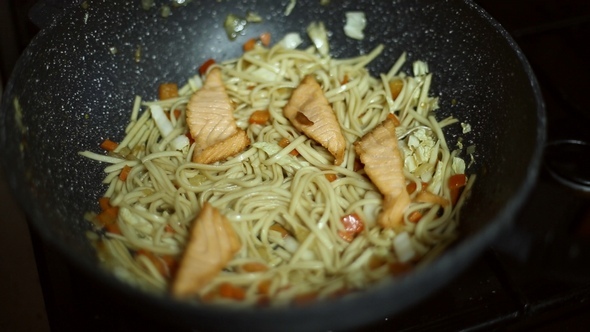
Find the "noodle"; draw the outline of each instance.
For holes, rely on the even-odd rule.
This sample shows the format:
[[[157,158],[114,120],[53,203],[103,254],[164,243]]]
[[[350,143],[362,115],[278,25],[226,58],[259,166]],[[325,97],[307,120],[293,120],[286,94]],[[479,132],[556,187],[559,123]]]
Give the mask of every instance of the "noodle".
[[[228,93],[235,106],[234,115],[239,126],[245,129],[252,143],[245,151],[223,162],[207,165],[190,162],[195,143],[181,151],[172,149],[169,144],[175,137],[188,133],[185,115],[190,95],[202,86],[201,76],[195,76],[179,89],[180,97],[147,102],[136,96],[124,139],[110,156],[84,151],[82,156],[111,164],[105,168],[107,189],[104,195],[110,198],[110,204],[119,208],[117,222],[121,235],[107,231],[100,241],[101,256],[118,277],[145,289],[164,292],[171,282],[170,271],[162,274],[165,258],[181,256],[192,222],[205,202],[209,202],[230,220],[242,243],[242,247],[221,274],[199,292],[200,299],[224,303],[230,300],[217,296],[210,297],[222,284],[227,282],[244,288],[246,296],[240,303],[251,305],[260,301],[260,288],[266,285],[265,295],[275,304],[289,303],[303,296],[322,298],[362,289],[391,275],[393,266],[402,265],[408,267],[431,260],[455,239],[460,207],[466,198],[464,193],[455,205],[444,206],[426,202],[412,202],[405,212],[401,229],[383,229],[376,221],[384,198],[358,166],[357,156],[351,145],[393,113],[402,123],[396,128],[404,161],[407,183],[422,188],[424,182],[431,193],[451,201],[451,192],[446,184],[451,176],[465,171],[454,167],[459,151],[450,152],[441,129],[458,121],[453,118],[435,120],[437,101],[428,94],[433,76],[424,62],[415,62],[413,76],[399,73],[407,58],[404,52],[386,74],[373,78],[365,67],[383,51],[382,44],[366,55],[348,59],[321,58],[312,48],[305,50],[288,50],[278,45],[268,49],[259,46],[237,59],[219,64]],[[281,111],[300,82],[308,73],[316,76],[340,123],[348,146],[343,165],[333,166],[333,157],[327,150],[296,130]],[[159,104],[169,115],[174,130],[163,138],[147,108]],[[353,214],[358,215],[365,228],[349,242],[341,236],[345,230],[341,217]],[[393,243],[397,236],[403,233],[409,234],[412,259],[405,262]],[[248,118],[255,110],[269,110],[272,119],[268,125],[248,125]],[[388,82],[393,80],[403,80],[403,87],[397,97],[393,97]],[[264,271],[248,272],[242,267],[255,262],[271,267]],[[126,166],[132,168],[124,182],[118,176]],[[284,137],[290,142],[283,148],[277,144]],[[415,212],[422,215],[418,222],[410,220]],[[289,233],[285,236],[276,230],[276,224]],[[470,176],[465,192],[472,186],[474,177]],[[179,118],[173,117],[173,109],[180,112]],[[409,196],[415,200],[418,190]],[[328,180],[327,175],[336,176],[334,180]]]

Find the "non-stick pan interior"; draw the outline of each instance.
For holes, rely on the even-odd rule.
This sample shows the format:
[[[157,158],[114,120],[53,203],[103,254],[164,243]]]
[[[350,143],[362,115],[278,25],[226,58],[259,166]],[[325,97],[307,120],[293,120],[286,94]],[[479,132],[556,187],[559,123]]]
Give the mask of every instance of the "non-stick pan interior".
[[[101,183],[104,165],[84,159],[77,154],[81,150],[99,151],[98,146],[104,138],[121,139],[135,95],[153,100],[159,83],[171,81],[183,84],[207,58],[223,60],[241,55],[243,41],[269,30],[275,43],[287,32],[298,32],[305,37],[305,27],[312,21],[322,21],[330,32],[331,54],[336,57],[350,57],[369,52],[381,42],[386,49],[370,67],[374,74],[387,70],[405,50],[410,61],[404,70],[410,70],[412,60],[425,60],[434,74],[432,93],[439,96],[441,108],[436,115],[441,118],[451,115],[471,125],[472,131],[464,134],[459,124],[448,129],[449,145],[455,146],[458,138],[462,138],[464,147],[475,145],[474,164],[467,170],[478,175],[472,195],[463,211],[462,229],[463,235],[453,250],[461,260],[451,267],[459,269],[487,244],[516,211],[537,171],[543,128],[542,104],[536,84],[526,61],[503,30],[483,12],[468,1],[332,1],[324,7],[319,0],[298,0],[290,16],[284,16],[288,1],[191,1],[185,6],[173,7],[170,17],[162,17],[160,7],[170,1],[155,1],[155,6],[148,10],[143,9],[140,1],[86,1],[87,5],[70,8],[50,26],[43,29],[23,54],[7,87],[0,117],[2,157],[11,185],[34,227],[49,242],[56,245],[76,262],[94,271],[95,255],[83,233],[90,228],[82,216],[86,211],[97,210],[97,199],[106,188]],[[228,13],[244,16],[250,10],[262,16],[264,22],[248,25],[244,35],[230,42],[223,29],[223,23]],[[368,20],[363,41],[352,40],[344,35],[345,11],[364,11]],[[15,111],[15,98],[22,108],[22,116]],[[443,277],[430,288],[449,278]]]

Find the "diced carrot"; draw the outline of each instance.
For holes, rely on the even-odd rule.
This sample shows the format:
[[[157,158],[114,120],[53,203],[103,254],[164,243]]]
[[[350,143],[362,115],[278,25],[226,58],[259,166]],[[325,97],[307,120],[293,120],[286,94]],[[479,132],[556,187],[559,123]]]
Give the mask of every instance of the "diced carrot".
[[[392,119],[393,122],[396,127],[401,125],[401,123],[399,119],[395,114],[391,113],[390,112],[387,116],[387,118]]]
[[[282,238],[284,238],[289,235],[289,232],[281,225],[277,223],[275,223],[269,227],[269,230],[271,230],[279,232],[281,234]]]
[[[414,211],[408,216],[408,220],[413,223],[416,223],[422,218],[423,214],[419,211]]]
[[[305,293],[297,295],[293,298],[293,303],[297,305],[305,305],[309,304],[315,300],[316,298],[317,300],[318,293],[316,292],[307,292],[309,293]]]
[[[256,305],[260,307],[268,307],[271,303],[270,297],[265,295],[261,295],[257,300]]]
[[[344,85],[348,83],[349,81],[349,76],[346,74],[345,74],[341,82],[339,83],[342,85]]]
[[[389,82],[389,86],[391,94],[391,96],[394,100],[398,97],[402,90],[404,84],[402,80],[397,79]]]
[[[407,263],[398,262],[394,262],[389,264],[389,271],[392,275],[396,276],[401,275],[408,272],[412,269],[412,265],[411,265]]]
[[[100,221],[103,226],[112,225],[110,224],[116,223],[118,212],[119,207],[110,207],[97,215],[98,220]]]
[[[340,219],[345,228],[344,231],[339,231],[338,233],[345,241],[350,242],[354,239],[355,236],[361,232],[364,228],[364,223],[358,214],[352,213],[344,216]]]
[[[175,83],[163,83],[159,85],[158,92],[159,99],[162,100],[168,99],[175,98],[179,96],[178,89],[178,85]]]
[[[331,182],[332,182],[338,179],[338,176],[337,175],[332,173],[327,173],[329,174],[325,174],[326,179]]]
[[[110,198],[108,197],[100,197],[99,200],[99,205],[101,209],[101,211],[105,211],[111,208],[110,202]]]
[[[125,165],[121,171],[119,175],[119,179],[122,181],[126,181],[127,178],[131,170],[131,167],[127,165]]]
[[[173,256],[167,255],[158,255],[148,250],[144,249],[139,249],[137,252],[138,255],[143,255],[149,259],[156,268],[161,275],[165,277],[170,278],[176,270],[177,264],[177,260]]]
[[[100,145],[101,148],[107,151],[113,151],[118,147],[118,143],[115,142],[110,140],[111,139],[105,139]]]
[[[236,286],[228,282],[223,282],[219,287],[219,294],[221,297],[238,300],[243,300],[245,297],[245,291],[243,288]]]
[[[253,50],[256,44],[256,40],[257,39],[251,38],[243,44],[243,49],[245,52]]]
[[[254,111],[251,115],[249,119],[249,123],[252,124],[257,124],[262,125],[266,123],[270,120],[270,112],[266,110],[261,110],[257,111]]]
[[[372,255],[370,259],[369,260],[368,265],[369,269],[374,270],[382,266],[387,262],[383,257],[375,255]]]
[[[450,189],[451,203],[454,207],[458,201],[460,195],[462,191],[462,187],[460,188],[458,188]]]
[[[290,144],[290,143],[289,139],[286,138],[282,138],[278,143],[279,146],[283,148],[284,148]],[[299,152],[295,149],[290,152],[290,154],[293,156],[298,156],[299,154]]]
[[[211,58],[207,60],[199,67],[199,72],[201,75],[205,75],[207,72],[210,66],[214,65],[216,63],[214,59]]]
[[[457,174],[453,175],[449,178],[448,185],[450,189],[456,189],[465,186],[467,181],[467,178],[465,174]]]
[[[121,235],[122,233],[120,229],[120,228],[116,222],[114,222],[114,223],[106,225],[105,228],[107,232],[115,234]]]
[[[269,295],[270,291],[271,281],[270,279],[266,279],[264,280],[263,280],[258,284],[257,289],[258,293],[265,295]]]
[[[270,45],[271,41],[271,33],[269,32],[265,32],[261,34],[259,38],[263,46],[267,47]]]
[[[246,263],[241,266],[244,271],[247,272],[251,273],[267,271],[268,270],[268,266],[262,263],[256,262],[249,262],[247,263]]]
[[[417,186],[415,182],[413,182],[409,183],[406,187],[406,191],[407,189],[408,194],[411,194],[415,192],[417,188]]]

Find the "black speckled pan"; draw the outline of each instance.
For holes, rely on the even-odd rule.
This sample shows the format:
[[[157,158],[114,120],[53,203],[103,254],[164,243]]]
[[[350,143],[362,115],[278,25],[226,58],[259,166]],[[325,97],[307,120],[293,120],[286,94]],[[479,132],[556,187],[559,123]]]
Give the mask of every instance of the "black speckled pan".
[[[486,13],[470,1],[451,0],[333,1],[325,7],[317,0],[298,0],[292,13],[288,17],[283,14],[289,1],[192,1],[163,18],[158,10],[165,1],[156,1],[156,6],[148,11],[141,8],[140,1],[87,1],[88,7],[72,6],[61,11],[37,36],[23,54],[7,86],[1,106],[0,121],[1,159],[16,197],[26,212],[32,226],[48,244],[53,245],[75,265],[99,280],[121,300],[139,302],[146,313],[170,321],[173,325],[205,330],[333,330],[351,328],[397,313],[424,298],[454,277],[510,226],[513,218],[529,192],[538,172],[545,131],[544,107],[536,80],[524,56],[507,33]],[[435,75],[432,92],[440,97],[440,118],[451,114],[472,126],[472,133],[462,134],[458,125],[448,129],[450,145],[462,136],[465,146],[476,144],[474,172],[479,176],[470,199],[462,212],[461,238],[435,262],[394,282],[386,282],[354,298],[315,303],[307,307],[240,310],[183,303],[168,297],[145,294],[121,283],[101,269],[84,233],[89,227],[82,217],[85,211],[97,209],[97,199],[106,188],[101,184],[104,165],[79,157],[78,150],[96,150],[103,138],[121,139],[135,94],[154,99],[158,84],[167,81],[185,82],[206,58],[227,59],[240,55],[244,40],[270,30],[275,41],[286,33],[295,31],[305,35],[305,27],[314,20],[323,21],[332,34],[330,38],[332,55],[339,57],[349,57],[368,52],[380,42],[386,45],[385,51],[370,67],[374,73],[386,71],[403,51],[407,51],[410,60],[425,60]],[[245,35],[230,43],[222,27],[228,13],[243,15],[250,10],[262,15],[264,23],[248,25]],[[365,40],[358,41],[344,37],[345,11],[364,10],[368,19]],[[15,115],[14,101],[18,97],[23,117]],[[134,54],[141,47],[141,61],[136,62]]]

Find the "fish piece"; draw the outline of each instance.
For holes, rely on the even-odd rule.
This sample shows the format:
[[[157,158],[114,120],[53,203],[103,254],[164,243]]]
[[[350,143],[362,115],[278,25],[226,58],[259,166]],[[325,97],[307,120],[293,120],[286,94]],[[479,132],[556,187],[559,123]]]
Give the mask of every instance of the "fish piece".
[[[240,249],[241,245],[239,238],[228,219],[209,203],[205,202],[201,211],[193,223],[191,233],[184,253],[180,261],[178,270],[172,284],[172,293],[178,297],[189,297],[198,293],[199,290],[213,279],[225,267],[235,254]]]
[[[244,130],[238,129],[236,133],[224,140],[210,146],[205,149],[198,154],[194,153],[192,160],[193,162],[198,163],[208,164],[223,160],[240,152],[246,148],[250,144],[250,140]]]
[[[406,182],[403,169],[403,160],[399,149],[397,137],[395,131],[395,125],[392,119],[388,118],[354,144],[354,148],[365,168],[366,173],[377,188],[384,195],[383,210],[378,217],[378,221],[382,227],[389,228],[395,228],[402,225],[403,215],[406,208],[410,203],[410,198],[406,188]]]
[[[341,130],[340,125],[333,110],[323,92],[321,87],[312,75],[308,75],[302,80],[300,84],[293,92],[289,101],[283,110],[284,115],[289,119],[296,129],[300,131],[326,148],[335,158],[334,165],[339,165],[343,162],[346,149],[346,142]]]
[[[221,69],[217,68],[213,68],[208,73],[202,88],[196,91],[191,97],[187,105],[186,118],[190,133],[196,144],[196,146],[193,156],[193,160],[199,156],[203,151],[212,146],[223,141],[236,134],[239,130],[233,115],[234,108],[224,86],[222,79]],[[216,161],[224,159],[240,152],[233,150],[232,155],[220,155]]]

